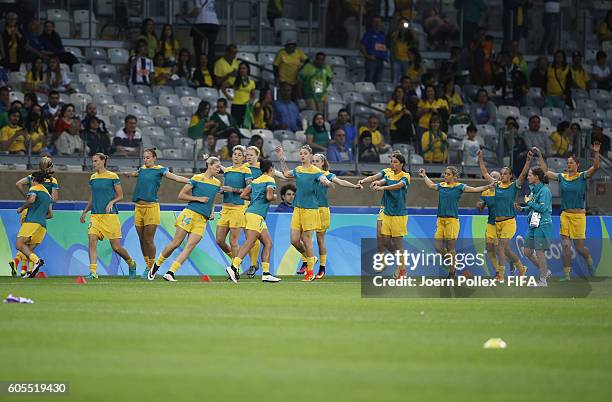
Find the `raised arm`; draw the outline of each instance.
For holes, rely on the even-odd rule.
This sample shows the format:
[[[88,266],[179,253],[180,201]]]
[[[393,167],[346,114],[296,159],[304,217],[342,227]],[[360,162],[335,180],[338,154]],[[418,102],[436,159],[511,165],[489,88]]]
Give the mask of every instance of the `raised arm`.
[[[26,186],[28,185],[28,179],[29,178],[25,177],[15,183],[17,189],[24,198],[28,197],[27,196]]]
[[[478,150],[477,154],[478,156],[480,170],[482,175],[484,179],[490,182],[490,183],[495,181],[495,180],[490,174],[486,168],[484,161],[484,154],[482,150]]]
[[[189,183],[189,179],[182,176],[177,175],[169,171],[164,175],[164,176],[169,179],[180,183],[187,184]]]
[[[343,187],[347,187],[357,189],[361,189],[364,187],[360,184],[354,184],[346,180],[338,178],[337,176],[334,176],[332,180],[332,182],[333,182]]]
[[[289,178],[294,177],[292,173],[289,169],[286,163],[286,159],[285,158],[283,149],[280,147],[276,147],[275,152],[277,155],[279,159],[281,167],[281,170],[284,178]]]
[[[599,142],[595,142],[592,147],[592,149],[594,153],[594,161],[592,166],[585,173],[585,177],[588,178],[592,177],[595,172],[600,168],[600,144]]]
[[[432,190],[437,190],[437,185],[427,176],[426,171],[422,168],[420,168],[418,174],[419,172],[419,176],[424,179],[424,181],[427,187]]]
[[[529,150],[526,157],[526,160],[522,170],[517,179],[517,184],[521,187],[525,179],[530,168],[531,161],[533,157],[533,153]],[[545,171],[546,171],[546,164],[541,168]],[[555,178],[556,180],[556,175]]]

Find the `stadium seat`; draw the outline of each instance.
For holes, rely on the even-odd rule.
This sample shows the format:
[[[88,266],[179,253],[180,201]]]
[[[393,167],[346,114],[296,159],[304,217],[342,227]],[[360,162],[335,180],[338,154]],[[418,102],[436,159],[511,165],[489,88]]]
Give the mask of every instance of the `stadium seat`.
[[[520,114],[527,117],[528,118],[534,115],[540,116],[542,114],[540,108],[533,106],[524,106],[520,108]]]
[[[575,123],[579,125],[582,130],[587,129],[591,129],[592,127],[592,122],[590,119],[586,118],[576,118],[572,119],[571,123]]]
[[[93,102],[98,105],[114,104],[116,102],[115,101],[112,95],[108,94],[97,94],[93,96]]]
[[[130,114],[138,116],[144,115],[148,115],[148,109],[142,105],[137,103],[130,103],[124,106],[127,114]]]
[[[258,64],[257,62],[257,58],[254,53],[246,52],[238,52],[236,57],[240,61],[244,61],[248,63],[246,64],[249,64],[250,71],[252,76],[258,77],[260,76],[259,71],[259,67],[253,64],[253,63]]]
[[[306,120],[309,126],[312,125],[312,121],[315,115],[320,112],[315,110],[304,110],[300,112],[302,119],[302,120]]]
[[[174,148],[167,148],[165,149],[164,150],[164,157],[168,159],[181,159],[182,157],[182,152],[180,149]]]
[[[164,138],[165,134],[164,129],[158,126],[149,126],[142,129],[143,136],[146,136],[156,138]]]
[[[612,121],[612,108],[611,108],[606,111],[607,120]]]
[[[72,68],[73,72],[77,74],[83,74],[88,73],[92,74],[95,72],[93,66],[89,64],[77,63],[72,66]]]
[[[126,94],[130,94],[130,91],[128,87],[124,85],[120,84],[112,84],[107,86],[107,89],[109,93],[113,95]]]
[[[179,86],[175,88],[174,92],[177,96],[181,97],[188,96],[193,96],[193,97],[197,96],[196,90],[193,88],[186,86]]]
[[[339,80],[333,80],[333,87],[335,91],[343,95],[346,92],[356,91],[354,85],[350,82]]]
[[[601,109],[596,108],[592,109],[585,109],[584,112],[584,117],[594,121],[595,120],[605,120],[607,119],[606,112]]]
[[[154,118],[156,124],[157,123],[160,127],[164,128],[173,127],[177,125],[177,122],[174,116],[166,115],[161,115]]]
[[[303,131],[296,131],[294,134],[294,139],[302,144],[304,144],[306,143],[306,139],[305,132]]]
[[[16,100],[18,100],[23,103],[24,99],[24,93],[23,93],[19,91],[11,91],[9,94],[9,100],[11,103]]]
[[[558,108],[552,107],[544,107],[541,111],[541,115],[548,118],[554,126],[558,125],[564,119],[564,115],[562,110]]]
[[[552,125],[552,123],[550,119],[546,117],[542,116],[540,116],[540,124],[541,128],[551,127]]]
[[[123,106],[114,104],[104,104],[102,107],[105,115],[112,116],[119,114],[125,114],[127,109]]]
[[[201,100],[200,98],[193,96],[184,96],[180,98],[180,104],[184,107],[190,108],[195,112]]]
[[[163,95],[159,95],[159,104],[165,106],[180,106],[181,104],[180,100],[177,95],[173,94],[161,94]]]
[[[79,73],[78,76],[78,81],[85,84],[94,83],[100,83],[100,79],[98,75],[94,73]]]
[[[295,139],[295,136],[293,132],[288,130],[275,130],[273,133],[274,138],[278,140],[282,143],[285,140],[291,140]]]
[[[89,39],[90,35],[90,14],[89,10],[75,10],[73,15],[75,25],[80,25],[80,37],[84,39]],[[91,34],[93,38],[97,38],[97,24],[98,22],[95,17],[95,14],[91,13]]]
[[[86,87],[86,92],[93,95],[98,94],[107,94],[108,92],[105,85],[102,83],[87,83],[85,89]]]
[[[192,109],[190,108],[185,107],[181,106],[173,106],[175,107],[171,107],[171,114],[178,118],[178,117],[182,117],[186,116],[190,117],[193,113]]]
[[[178,127],[183,128],[188,128],[190,123],[191,118],[187,116],[182,116],[184,117],[178,117],[176,120]]]
[[[114,95],[115,103],[119,105],[125,105],[129,103],[139,103],[134,96],[134,95],[127,93],[129,94],[120,94]]]
[[[373,83],[369,82],[356,82],[354,85],[355,91],[362,93],[369,93],[378,92],[377,88],[376,87]]]
[[[562,172],[566,170],[566,161],[564,158],[554,157],[550,157],[546,158],[546,163],[549,170],[556,172]]]
[[[214,100],[210,103],[215,103],[219,97],[219,92],[217,89],[213,88],[203,87],[199,87],[201,88],[197,88],[196,93],[198,97],[208,100],[210,99]]]
[[[274,21],[274,30],[278,35],[282,46],[290,39],[297,40],[298,30],[295,21],[291,19],[285,18],[275,18]]]
[[[504,119],[509,116],[511,116],[517,118],[521,114],[519,109],[515,106],[505,105],[500,105],[497,109],[497,114],[501,116]]]
[[[273,65],[276,55],[273,53],[264,52],[260,52],[257,59],[259,64],[263,66],[269,66]]]
[[[98,75],[103,74],[113,74],[117,72],[117,67],[111,64],[99,64],[94,67],[95,71]]]
[[[136,98],[136,102],[148,107],[151,106],[158,105],[159,103],[157,98],[150,94],[141,94],[143,95],[138,95]]]
[[[303,144],[297,141],[289,139],[281,141],[282,147],[285,151],[286,152],[293,153],[299,151],[301,147]]]
[[[575,100],[584,99],[589,97],[589,93],[584,90],[577,88],[572,88],[571,91],[571,95],[573,100]]]
[[[452,135],[456,137],[463,138],[467,137],[467,130],[468,124],[456,124],[451,127],[451,129]]]
[[[152,91],[150,87],[143,85],[134,85],[130,87],[130,92],[135,95],[150,94],[152,94]]]
[[[163,95],[174,95],[174,93],[175,93],[173,88],[168,86],[153,86],[152,89],[152,93],[158,98]]]
[[[65,51],[72,54],[73,55],[78,59],[84,59],[84,57],[80,48],[76,47],[65,46]]]
[[[244,128],[240,128],[239,131],[242,137],[250,139],[252,136],[251,130]]]
[[[597,104],[594,100],[586,98],[576,99],[576,108],[581,109],[595,109],[597,108]]]
[[[67,38],[71,37],[71,21],[70,16],[66,10],[60,9],[47,9],[47,19],[54,22],[55,27],[55,31],[59,34],[60,37]]]
[[[589,92],[590,97],[595,101],[604,100],[610,99],[610,92],[607,91],[602,89],[591,89]]]
[[[90,48],[86,48],[85,52],[86,58],[93,61],[98,60],[102,60],[106,61],[107,59],[107,54],[105,49],[103,48],[92,47]]]
[[[60,103],[65,103],[63,104],[70,103],[70,95],[69,95],[66,93],[60,93]]]
[[[263,129],[254,129],[252,130],[251,131],[251,135],[257,135],[261,136],[264,140],[264,141],[268,139],[273,139],[274,137],[273,132],[269,130]]]
[[[338,92],[334,91],[329,91],[328,94],[328,102],[331,103],[342,103],[344,102],[343,98]]]
[[[409,164],[421,165],[424,164],[424,160],[422,156],[416,153],[411,153],[409,159]]]
[[[129,53],[127,49],[119,48],[112,48],[108,50],[108,54],[109,62],[112,64],[125,65],[129,62]]]
[[[335,103],[329,102],[327,105],[327,112],[328,118],[335,118],[337,115],[339,110],[345,108],[345,104],[343,103]]]
[[[349,104],[350,103],[360,102],[365,103],[365,100],[360,92],[350,91],[348,92],[343,93],[343,98],[345,102],[345,103]]]
[[[148,114],[153,117],[162,116],[169,116],[171,115],[170,111],[168,107],[157,105],[153,105],[155,106],[149,106],[148,109]]]
[[[270,155],[275,153],[276,148],[281,146],[281,143],[277,140],[273,138],[264,138],[264,142],[263,149],[265,153]]]
[[[109,74],[105,73],[101,73],[103,74],[100,74],[100,78],[101,82],[107,85],[123,83],[126,80],[118,73]]]
[[[70,103],[74,104],[77,109],[81,110],[81,111],[85,109],[85,105],[92,102],[93,100],[92,96],[86,93],[74,93],[70,95]]]

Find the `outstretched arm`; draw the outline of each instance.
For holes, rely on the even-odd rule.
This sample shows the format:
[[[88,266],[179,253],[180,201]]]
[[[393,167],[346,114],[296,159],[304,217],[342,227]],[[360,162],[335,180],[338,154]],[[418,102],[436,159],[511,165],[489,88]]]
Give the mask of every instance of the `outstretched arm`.
[[[490,174],[486,168],[484,161],[484,154],[482,150],[478,150],[477,154],[478,156],[479,164],[481,173],[484,179],[490,182],[494,182],[495,180]]]
[[[359,184],[366,184],[382,178],[383,176],[380,172],[375,174],[364,178],[359,180],[358,183]]]
[[[360,184],[354,184],[346,180],[341,179],[336,176],[335,175],[331,181],[343,187],[348,187],[356,189],[361,189],[364,187]]]
[[[462,190],[466,193],[480,193],[488,189],[494,188],[496,186],[496,182],[494,182],[487,185],[479,186],[478,187],[464,186],[464,190]]]
[[[596,142],[592,145],[592,149],[594,153],[594,162],[591,168],[588,169],[585,173],[585,177],[588,178],[592,177],[595,172],[600,168],[600,143]]]
[[[424,179],[424,181],[427,187],[432,190],[437,190],[437,186],[427,175],[425,170],[421,168],[418,173],[419,173],[419,176]]]
[[[400,189],[401,188],[406,186],[406,183],[402,181],[399,182],[392,185],[385,186],[375,185],[373,189],[377,191],[392,190]]]
[[[165,177],[176,182],[182,183],[185,184],[189,183],[189,179],[185,177],[177,175],[173,173],[168,171],[165,175]]]

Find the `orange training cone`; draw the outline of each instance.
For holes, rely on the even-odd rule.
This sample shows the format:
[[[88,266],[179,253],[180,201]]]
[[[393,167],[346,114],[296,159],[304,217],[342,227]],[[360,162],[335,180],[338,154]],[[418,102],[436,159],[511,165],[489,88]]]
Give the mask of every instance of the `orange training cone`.
[[[41,271],[36,274],[36,278],[47,278],[47,276],[45,272],[44,272]]]
[[[87,282],[85,278],[81,276],[79,276],[75,279],[75,283],[78,284],[86,284]]]
[[[212,282],[212,281],[209,275],[203,275],[200,277],[200,281],[203,282]]]

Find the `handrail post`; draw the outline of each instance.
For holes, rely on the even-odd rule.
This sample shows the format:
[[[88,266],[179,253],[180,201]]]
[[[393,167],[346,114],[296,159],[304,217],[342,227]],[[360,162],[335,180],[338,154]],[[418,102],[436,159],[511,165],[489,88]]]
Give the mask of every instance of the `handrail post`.
[[[92,27],[93,17],[94,1],[90,0],[89,11],[89,24],[88,28],[89,32],[88,31],[89,37],[89,47],[92,48],[93,46],[93,42]]]
[[[308,31],[308,45],[309,53],[311,53],[312,49],[312,34],[313,14],[313,0],[309,0],[309,10]]]
[[[263,3],[262,1],[258,1],[258,53],[262,52],[261,51],[263,38],[263,31],[262,27],[263,23]]]
[[[226,45],[227,47],[230,43],[230,36],[231,6],[231,0],[226,0]]]

